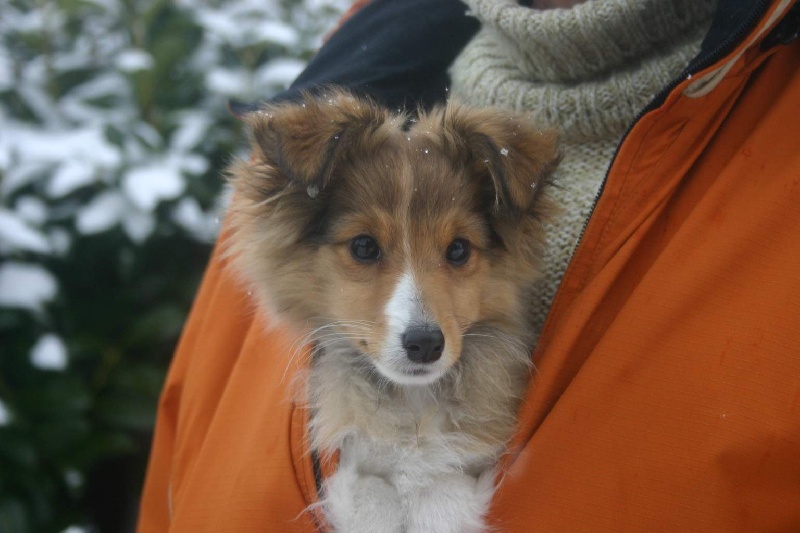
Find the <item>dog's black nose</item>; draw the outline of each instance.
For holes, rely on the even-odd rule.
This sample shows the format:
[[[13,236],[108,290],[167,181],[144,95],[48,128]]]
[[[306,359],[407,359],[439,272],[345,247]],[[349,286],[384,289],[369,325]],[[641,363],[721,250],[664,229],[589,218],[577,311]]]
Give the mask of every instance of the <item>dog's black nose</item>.
[[[410,360],[417,363],[429,363],[438,360],[441,356],[443,351],[445,340],[442,333],[439,329],[413,328],[406,331],[402,338],[402,343]]]

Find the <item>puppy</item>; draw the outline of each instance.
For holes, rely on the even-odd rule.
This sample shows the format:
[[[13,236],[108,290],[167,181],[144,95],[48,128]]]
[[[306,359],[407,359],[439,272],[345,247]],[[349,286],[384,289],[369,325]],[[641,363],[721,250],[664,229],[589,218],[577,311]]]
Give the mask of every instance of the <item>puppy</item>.
[[[320,456],[340,452],[337,471],[323,482],[320,505],[330,526],[337,532],[482,532],[496,477],[495,465],[513,431],[518,407],[528,382],[533,339],[528,322],[527,291],[538,275],[543,243],[542,224],[552,212],[544,189],[559,159],[555,133],[539,129],[522,116],[498,110],[478,110],[452,104],[414,117],[389,111],[369,100],[336,89],[323,96],[306,95],[302,102],[268,106],[246,118],[252,134],[252,159],[235,164],[230,173],[235,192],[231,212],[230,261],[272,322],[287,324],[314,345],[304,393],[310,409],[310,448]]]

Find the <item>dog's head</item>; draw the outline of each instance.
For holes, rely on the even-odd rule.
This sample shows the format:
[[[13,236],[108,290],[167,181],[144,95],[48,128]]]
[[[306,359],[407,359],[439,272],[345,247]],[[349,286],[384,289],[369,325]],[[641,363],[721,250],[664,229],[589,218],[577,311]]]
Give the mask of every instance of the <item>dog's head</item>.
[[[325,96],[307,97],[301,102],[268,107],[246,119],[252,131],[253,155],[249,161],[236,164],[231,173],[235,192],[232,208],[231,258],[268,313],[303,329],[318,329],[320,343],[331,335],[350,343],[386,378],[398,384],[432,384],[458,361],[470,330],[485,324],[518,335],[525,329],[524,291],[537,276],[542,244],[542,222],[550,210],[544,194],[545,185],[558,160],[555,134],[537,129],[524,117],[497,110],[476,110],[451,104],[413,119],[386,110],[372,102],[340,91]]]

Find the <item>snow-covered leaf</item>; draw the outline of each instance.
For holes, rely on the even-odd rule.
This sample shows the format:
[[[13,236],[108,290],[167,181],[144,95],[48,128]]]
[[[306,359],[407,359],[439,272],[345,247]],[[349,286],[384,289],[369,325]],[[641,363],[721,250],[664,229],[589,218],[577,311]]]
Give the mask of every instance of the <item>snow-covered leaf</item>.
[[[285,22],[276,20],[270,21],[260,21],[255,26],[257,30],[257,35],[260,40],[273,43],[287,48],[296,46],[300,38],[297,30],[293,27]]]
[[[48,235],[54,254],[59,255],[63,255],[67,253],[72,243],[71,233],[62,228],[54,228],[49,231]]]
[[[128,83],[125,77],[115,72],[108,73],[94,77],[89,81],[73,88],[66,96],[71,98],[86,99],[97,98],[110,95],[123,95],[129,93],[129,88]]]
[[[25,196],[18,199],[14,206],[14,211],[21,219],[30,224],[36,226],[42,225],[48,219],[48,209],[45,203],[33,196]]]
[[[13,76],[12,63],[10,58],[3,54],[0,54],[0,91],[4,91],[9,89],[13,86],[14,74]]]
[[[0,427],[8,425],[11,420],[11,415],[9,411],[4,402],[0,399]]]
[[[119,149],[113,145],[105,138],[103,130],[99,127],[95,126],[73,129],[46,130],[18,123],[10,125],[12,133],[0,136],[0,152],[6,151],[24,161],[35,161],[43,163],[61,163],[68,160],[80,160],[101,167],[117,167],[121,162],[121,154]]]
[[[27,251],[39,253],[50,253],[51,247],[47,239],[41,233],[30,226],[14,213],[4,208],[0,208],[0,251]]]
[[[0,266],[0,307],[27,309],[34,312],[40,312],[44,304],[55,297],[58,285],[54,276],[48,271],[39,265],[23,263],[12,261],[8,261]]]
[[[42,370],[59,371],[65,370],[67,366],[67,349],[62,339],[56,335],[51,334],[42,335],[30,351],[30,361],[33,366]]]
[[[178,117],[179,127],[173,134],[171,140],[171,147],[176,150],[181,152],[191,150],[201,143],[208,131],[212,123],[211,119],[207,114],[199,112],[184,112]]]
[[[0,180],[0,193],[4,196],[9,195],[21,188],[36,182],[40,178],[45,175],[52,166],[50,163],[38,161],[30,162],[22,162],[12,165],[11,160],[16,158],[11,155],[8,151],[4,152],[2,144],[2,133],[0,133],[0,169],[8,169],[4,175],[4,179]],[[7,160],[3,157],[7,155]]]
[[[175,207],[172,214],[174,220],[197,239],[203,241],[211,241],[218,231],[218,219],[216,215],[208,214],[203,211],[197,201],[192,198],[183,198]]]
[[[136,207],[145,211],[152,211],[161,201],[175,198],[183,192],[185,185],[184,179],[177,168],[173,165],[156,162],[150,165],[135,168],[127,172],[123,179],[123,189],[128,197]]]
[[[143,140],[152,148],[158,148],[164,143],[161,134],[151,125],[142,121],[138,121],[132,128],[134,134],[138,137]]]
[[[193,175],[199,175],[204,173],[208,170],[209,164],[207,159],[202,156],[194,154],[185,155],[171,158],[175,160],[177,166],[182,172]]]
[[[96,196],[89,205],[80,210],[77,214],[76,221],[76,226],[79,232],[84,235],[94,234],[108,230],[120,222],[124,214],[125,206],[125,201],[119,193],[112,191],[106,191]]]
[[[205,80],[208,90],[217,93],[227,96],[233,96],[244,97],[248,95],[249,91],[249,81],[250,75],[243,69],[235,69],[220,67],[216,67],[207,71]]]
[[[258,85],[288,87],[302,71],[305,65],[304,61],[288,58],[281,58],[272,61],[261,67],[256,73],[256,81]]]
[[[148,238],[155,228],[155,220],[152,214],[139,212],[132,209],[123,220],[123,228],[131,240],[136,243],[141,244]]]
[[[141,49],[129,49],[123,51],[118,55],[115,63],[117,68],[124,72],[134,72],[142,70],[148,70],[152,68],[155,63],[151,54]]]
[[[67,195],[76,190],[91,184],[95,181],[95,167],[86,161],[79,159],[72,159],[59,166],[53,175],[47,187],[47,194],[52,198],[57,198]]]

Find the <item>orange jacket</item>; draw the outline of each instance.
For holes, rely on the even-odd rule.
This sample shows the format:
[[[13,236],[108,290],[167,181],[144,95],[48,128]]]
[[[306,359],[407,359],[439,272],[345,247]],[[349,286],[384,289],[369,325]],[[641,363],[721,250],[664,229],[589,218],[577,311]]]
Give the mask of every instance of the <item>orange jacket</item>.
[[[522,407],[505,478],[494,499],[489,521],[500,531],[800,531],[800,42],[763,48],[760,41],[785,19],[794,1],[774,0],[757,26],[725,57],[675,86],[661,104],[640,118],[624,140],[553,305],[534,358],[539,370]],[[291,339],[280,331],[265,332],[247,297],[224,269],[224,260],[214,254],[164,387],[140,517],[139,532],[253,531],[314,531],[318,524],[303,509],[317,500],[315,479],[304,437],[306,413],[292,403],[285,371]]]

